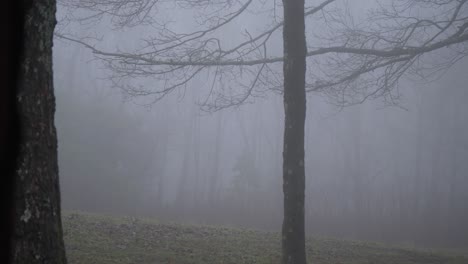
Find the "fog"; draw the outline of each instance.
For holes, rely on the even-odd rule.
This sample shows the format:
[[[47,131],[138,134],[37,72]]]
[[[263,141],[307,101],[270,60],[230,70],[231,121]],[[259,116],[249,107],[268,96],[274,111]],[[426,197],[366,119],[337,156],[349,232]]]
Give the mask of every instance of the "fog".
[[[57,39],[54,44],[54,77],[57,102],[56,123],[58,133],[62,204],[64,209],[121,215],[148,216],[181,222],[223,225],[269,230],[280,230],[282,221],[282,157],[284,118],[282,94],[275,92],[260,92],[250,97],[244,104],[215,111],[207,111],[200,106],[209,96],[211,84],[208,74],[195,77],[187,86],[178,88],[154,103],[146,97],[128,96],[109,79],[109,70],[85,47]],[[468,62],[466,58],[458,61],[440,77],[425,80],[403,78],[398,86],[399,96],[398,106],[390,106],[378,98],[359,104],[343,107],[330,103],[329,98],[319,93],[308,93],[305,142],[306,190],[306,234],[430,247],[468,247],[468,103],[467,74]],[[141,25],[126,29],[113,29],[105,19],[99,24],[70,25],[66,30],[82,36],[90,35],[90,30],[103,39],[97,42],[102,47],[125,50],[137,47],[140,36],[152,33]],[[219,34],[228,41],[238,39],[237,29],[247,27],[253,32],[264,28],[263,15],[251,14]],[[175,27],[191,31],[191,21],[183,19],[184,10],[167,16],[179,21]],[[147,78],[136,82],[146,87],[161,85],[160,81]],[[268,49],[274,54],[281,54],[282,42],[275,43]],[[360,1],[362,6],[356,4],[351,12],[363,12],[365,1]],[[65,8],[59,6],[58,16],[67,16]],[[312,32],[307,39],[314,40]]]

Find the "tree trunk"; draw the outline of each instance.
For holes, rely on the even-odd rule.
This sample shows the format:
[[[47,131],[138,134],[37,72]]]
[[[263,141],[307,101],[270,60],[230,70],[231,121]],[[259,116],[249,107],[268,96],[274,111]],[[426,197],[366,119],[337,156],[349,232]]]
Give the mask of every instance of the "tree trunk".
[[[283,31],[284,47],[284,63],[283,67],[284,75],[284,97],[285,125],[283,153],[283,182],[284,204],[284,215],[282,231],[282,264],[306,264],[305,242],[304,203],[305,181],[304,156],[304,132],[306,109],[305,82],[306,60],[306,48],[304,14],[304,0],[283,0],[284,10],[284,27]]]
[[[15,181],[15,203],[13,249],[13,263],[19,264],[50,263],[66,263],[64,244],[62,236],[62,230],[57,155],[57,137],[54,123],[55,101],[53,86],[52,58],[53,33],[56,22],[55,16],[56,6],[56,0],[24,1],[25,13],[25,18],[23,41],[23,53],[20,60],[20,67],[17,100],[19,119],[21,130],[17,173]]]

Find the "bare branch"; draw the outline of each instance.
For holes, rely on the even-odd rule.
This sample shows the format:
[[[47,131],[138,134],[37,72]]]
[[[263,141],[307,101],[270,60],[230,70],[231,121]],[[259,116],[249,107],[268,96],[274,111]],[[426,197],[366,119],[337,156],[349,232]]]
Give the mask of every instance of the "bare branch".
[[[381,97],[393,104],[399,96],[393,93],[401,77],[409,73],[424,76],[423,71],[431,68],[432,72],[448,68],[456,61],[468,54],[468,0],[392,0],[391,4],[372,10],[362,25],[355,25],[349,12],[342,12],[337,8],[331,13],[323,9],[337,0],[327,0],[305,12],[306,17],[319,13],[324,17],[324,27],[330,27],[328,32],[317,37],[320,47],[311,47],[307,53],[308,62],[317,64],[309,74],[307,88],[309,92],[319,92],[328,96],[339,106],[363,102],[368,99]],[[282,92],[280,65],[284,57],[267,55],[267,45],[283,25],[283,21],[275,23],[260,33],[251,34],[246,30],[245,39],[227,49],[223,48],[223,40],[218,38],[216,33],[246,12],[254,0],[242,1],[178,0],[177,5],[195,8],[210,7],[225,11],[224,17],[210,12],[200,23],[209,26],[189,33],[176,33],[162,23],[155,38],[144,39],[145,46],[139,52],[113,52],[102,50],[83,40],[57,33],[56,37],[85,46],[105,63],[112,73],[111,79],[126,92],[133,96],[155,95],[157,100],[178,87],[183,87],[199,73],[215,71],[204,105],[209,109],[219,109],[244,103],[255,91],[262,93],[270,90]],[[103,12],[108,8],[107,12],[115,16],[134,18],[139,7],[159,2],[168,3],[162,0],[84,0],[88,5],[80,6]],[[138,78],[148,78],[164,84],[153,91],[143,85],[121,84],[125,79],[133,82]],[[427,53],[445,54],[445,59],[437,63],[430,63],[431,67],[423,61]],[[221,82],[233,82],[239,93],[224,89]],[[126,8],[133,8],[134,12],[122,11]]]

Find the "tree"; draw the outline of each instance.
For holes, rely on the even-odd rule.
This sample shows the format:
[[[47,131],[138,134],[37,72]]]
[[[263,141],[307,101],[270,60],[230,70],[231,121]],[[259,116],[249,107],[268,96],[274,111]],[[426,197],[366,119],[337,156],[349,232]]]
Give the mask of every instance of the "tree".
[[[304,232],[304,130],[306,99],[306,92],[319,92],[328,96],[331,102],[341,107],[361,103],[369,99],[383,98],[385,103],[398,104],[398,81],[406,74],[415,74],[423,77],[445,69],[468,54],[468,33],[467,0],[394,0],[388,5],[382,5],[370,11],[369,16],[360,23],[354,23],[353,17],[344,4],[331,10],[325,8],[338,0],[327,0],[314,7],[305,7],[304,1],[283,0],[284,16],[277,23],[276,1],[271,8],[262,5],[263,13],[257,12],[258,17],[265,13],[274,18],[266,29],[254,35],[247,30],[242,40],[233,44],[220,38],[218,32],[243,15],[260,9],[253,0],[239,1],[176,1],[169,3],[149,0],[135,1],[114,1],[86,0],[66,3],[73,8],[83,8],[91,12],[90,16],[78,19],[99,19],[110,13],[115,25],[120,27],[150,24],[157,29],[154,34],[145,38],[143,44],[136,50],[128,52],[107,51],[90,44],[84,39],[78,39],[59,33],[60,38],[76,42],[88,48],[111,69],[110,81],[130,96],[147,98],[149,104],[156,102],[175,89],[185,86],[198,75],[205,74],[213,83],[206,91],[206,100],[201,106],[210,111],[243,104],[253,97],[272,91],[282,93],[284,97],[285,123],[283,154],[284,221],[283,228],[283,263],[305,263]],[[191,11],[206,19],[197,20],[200,27],[188,33],[180,33],[168,23],[155,20],[157,10],[178,7],[185,12]],[[315,47],[307,46],[305,39],[305,19],[316,15],[314,27],[322,29],[313,40]],[[283,28],[283,55],[272,56],[274,48],[271,43],[278,39],[277,32]],[[443,49],[442,58],[438,58],[438,63],[426,60],[426,55]],[[306,72],[306,57],[312,67]],[[283,76],[277,66],[283,62]],[[151,80],[152,86],[144,81]]]
[[[53,88],[52,63],[52,56],[53,34],[56,22],[55,16],[56,6],[55,0],[44,0],[40,1],[22,1],[25,12],[23,28],[23,45],[20,60],[19,81],[16,99],[21,133],[14,194],[15,211],[14,215],[13,250],[12,263],[66,263],[65,251],[62,232],[57,156],[57,137],[54,122],[55,101]]]
[[[282,230],[282,264],[306,264],[305,241],[305,213],[304,200],[305,192],[304,141],[304,136],[306,109],[306,94],[305,85],[306,63],[306,55],[307,51],[305,33],[304,6],[304,0],[296,1],[284,0],[284,27],[283,31],[284,61],[283,65],[284,73],[284,108],[285,116],[283,158],[283,183],[284,205],[284,214]]]

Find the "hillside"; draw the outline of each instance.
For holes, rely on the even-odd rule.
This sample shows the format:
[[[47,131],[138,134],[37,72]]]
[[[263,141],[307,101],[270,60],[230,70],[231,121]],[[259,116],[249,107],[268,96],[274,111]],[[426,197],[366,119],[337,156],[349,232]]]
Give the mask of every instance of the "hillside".
[[[79,213],[65,213],[63,217],[64,233],[68,259],[70,264],[90,264],[94,263],[105,264],[116,263],[120,264],[127,263],[155,264],[160,263],[182,264],[215,263],[231,264],[254,263],[280,263],[280,239],[279,234],[259,231],[210,226],[186,225],[171,223],[162,223],[152,219],[107,216]],[[389,247],[381,244],[320,238],[315,238],[307,240],[307,247],[309,263],[318,264],[369,264],[373,263],[390,264],[468,264],[468,259],[464,257],[425,251],[419,251],[395,247]]]

